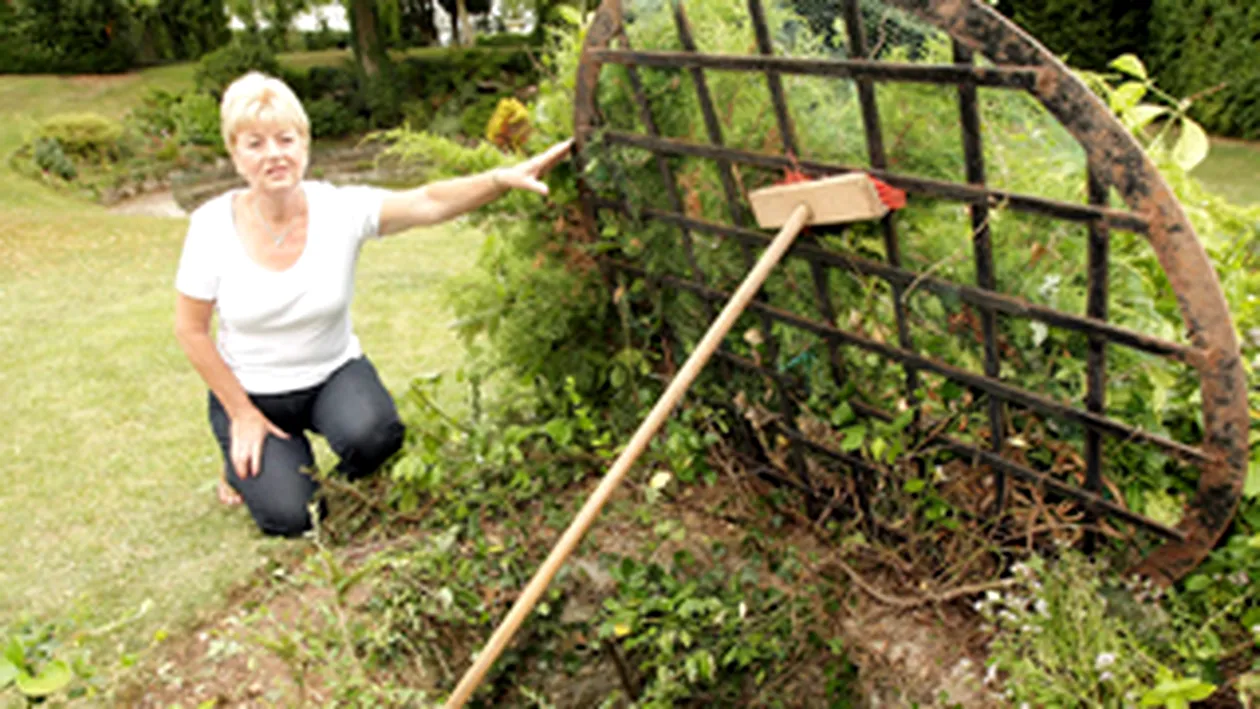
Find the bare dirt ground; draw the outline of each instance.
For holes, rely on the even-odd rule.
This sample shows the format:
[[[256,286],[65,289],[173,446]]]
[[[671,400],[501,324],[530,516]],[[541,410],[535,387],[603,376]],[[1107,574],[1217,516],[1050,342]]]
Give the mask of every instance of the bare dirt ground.
[[[148,707],[194,706],[241,707],[322,705],[332,697],[290,656],[276,639],[328,623],[328,588],[290,582],[295,577],[277,568],[236,593],[221,612],[185,634],[169,639],[128,678],[117,699],[119,706]],[[836,585],[836,596],[847,610],[837,628],[858,671],[859,707],[996,707],[1002,705],[983,683],[983,640],[965,603],[905,611],[884,606],[855,588]],[[658,509],[663,518],[677,519],[687,531],[685,547],[701,556],[718,540],[735,546],[744,533],[731,511],[729,492],[716,488],[688,488]],[[592,666],[588,675],[565,680],[570,686],[542,687],[558,706],[584,707],[613,689],[615,671]],[[650,532],[613,511],[592,530],[594,549],[632,555]],[[590,559],[574,559],[569,563],[584,570],[591,592],[586,605],[598,605],[600,591],[613,581]],[[807,696],[812,678],[822,679],[805,666],[790,680],[802,707],[820,706]],[[827,553],[805,533],[789,533],[782,541],[804,552]],[[335,550],[348,569],[375,550],[351,546]],[[372,591],[365,585],[349,606],[359,605]],[[450,648],[450,657],[466,656],[470,648]],[[673,554],[669,544],[661,546],[653,556]]]
[[[175,218],[183,218],[187,216],[183,209],[177,204],[170,189],[147,193],[136,197],[124,200],[107,208],[111,213],[133,215],[142,215]]]

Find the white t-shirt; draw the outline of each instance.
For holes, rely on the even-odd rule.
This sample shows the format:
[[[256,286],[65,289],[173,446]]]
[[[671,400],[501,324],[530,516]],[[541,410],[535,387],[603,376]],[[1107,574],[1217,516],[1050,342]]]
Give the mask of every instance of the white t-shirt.
[[[307,242],[298,260],[285,271],[270,271],[251,259],[236,231],[231,205],[236,189],[207,202],[192,213],[176,279],[176,290],[192,298],[214,302],[219,320],[217,350],[249,394],[280,393],[308,388],[323,383],[334,370],[363,352],[351,328],[350,313],[354,275],[361,244],[379,235],[379,217],[385,190],[365,186],[339,187],[324,182],[302,182],[309,210]]]

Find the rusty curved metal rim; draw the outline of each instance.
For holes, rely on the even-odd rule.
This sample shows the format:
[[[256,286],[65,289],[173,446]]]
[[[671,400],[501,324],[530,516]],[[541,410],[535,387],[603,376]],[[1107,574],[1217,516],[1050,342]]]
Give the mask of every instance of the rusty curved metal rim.
[[[1249,425],[1245,377],[1237,337],[1222,289],[1206,253],[1172,190],[1142,148],[1106,107],[1068,68],[1024,31],[991,8],[974,0],[884,0],[947,32],[960,43],[999,65],[1036,68],[1039,76],[1031,93],[1082,145],[1092,168],[1106,186],[1115,188],[1130,209],[1150,225],[1146,235],[1175,293],[1193,350],[1197,350],[1203,406],[1204,451],[1209,461],[1200,466],[1199,486],[1178,529],[1186,535],[1184,541],[1164,542],[1132,570],[1165,584],[1181,578],[1198,566],[1227,530],[1240,501],[1247,470],[1247,435]],[[603,0],[587,32],[575,88],[575,140],[579,155],[598,128],[596,94],[602,63],[596,56],[622,31],[622,0]],[[582,187],[585,220],[594,234],[595,199]]]

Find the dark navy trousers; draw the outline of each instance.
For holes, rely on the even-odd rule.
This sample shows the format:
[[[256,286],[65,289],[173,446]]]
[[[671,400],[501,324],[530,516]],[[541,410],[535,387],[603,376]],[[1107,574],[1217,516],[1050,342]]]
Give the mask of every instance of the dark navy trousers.
[[[306,430],[323,435],[340,460],[336,471],[351,480],[371,475],[403,445],[404,429],[392,399],[369,360],[361,356],[340,367],[324,383],[307,389],[277,394],[250,395],[250,399],[269,420],[291,436],[287,440],[268,434],[263,447],[259,473],[248,478],[240,478],[231,461],[230,419],[214,393],[209,394],[209,420],[225,461],[226,480],[241,496],[259,528],[268,535],[298,536],[312,527],[308,506],[319,485],[306,471],[315,465]]]

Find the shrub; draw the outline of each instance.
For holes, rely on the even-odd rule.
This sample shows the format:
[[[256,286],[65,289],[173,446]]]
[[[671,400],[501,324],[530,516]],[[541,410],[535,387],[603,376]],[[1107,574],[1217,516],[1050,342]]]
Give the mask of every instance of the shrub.
[[[37,167],[42,171],[67,181],[72,180],[77,176],[77,171],[72,161],[67,157],[60,144],[56,139],[45,137],[36,138],[34,145],[33,159]]]
[[[281,67],[273,52],[261,40],[244,35],[221,48],[202,57],[194,74],[194,80],[198,91],[210,92],[217,100],[230,83],[242,75],[252,70],[260,71],[273,76],[281,76]]]
[[[130,5],[135,21],[140,63],[154,63],[177,60],[190,60],[198,58],[227,42],[231,36],[228,26],[228,17],[223,0],[150,0],[146,2],[134,2]]]
[[[525,47],[538,47],[539,43],[533,34],[524,35],[515,33],[503,32],[504,33],[478,35],[475,39],[475,46],[482,47],[518,48]]]
[[[139,44],[134,19],[128,5],[121,0],[97,0],[93,2],[33,2],[3,3],[5,10],[0,16],[0,60],[6,60],[12,64],[0,65],[0,73],[14,72],[79,73],[112,73],[126,70],[135,66]]]
[[[1241,138],[1260,138],[1260,45],[1255,38],[1260,36],[1260,5],[1248,0],[1155,0],[1151,28],[1151,49],[1150,62],[1160,83],[1172,93],[1183,96],[1197,94],[1224,85],[1221,90],[1201,97],[1195,103],[1192,113],[1210,132]]]
[[[1104,68],[1112,57],[1125,53],[1146,54],[1148,29],[1151,19],[1151,0],[1096,0],[1092,2],[1079,2],[1075,0],[1003,0],[997,7],[1057,55],[1063,56],[1074,66],[1096,70]]]
[[[521,150],[528,139],[530,131],[529,114],[524,105],[514,98],[503,98],[498,101],[495,110],[486,126],[484,137],[501,149],[510,152],[517,152]]]
[[[312,138],[320,138],[341,137],[363,129],[363,122],[344,102],[332,97],[325,97],[307,103],[305,107],[310,121],[311,132]]]
[[[210,146],[221,152],[225,152],[220,127],[219,103],[212,97],[206,94],[192,92],[183,94],[179,101],[171,106],[171,117],[174,124],[174,133],[180,143],[189,145]]]
[[[306,73],[304,81],[296,82],[301,84],[301,91],[295,84],[294,89],[304,100],[313,100],[324,97],[336,97],[344,101],[354,96],[358,90],[358,82],[355,69],[350,64],[337,67],[323,66],[312,67]]]
[[[500,97],[495,95],[480,95],[464,106],[461,113],[461,131],[465,136],[478,137],[485,135],[487,127],[500,101]]]
[[[117,122],[94,113],[68,113],[55,115],[41,122],[38,133],[39,137],[55,140],[67,154],[79,157],[116,158],[120,152],[120,142],[123,132],[122,126]]]

